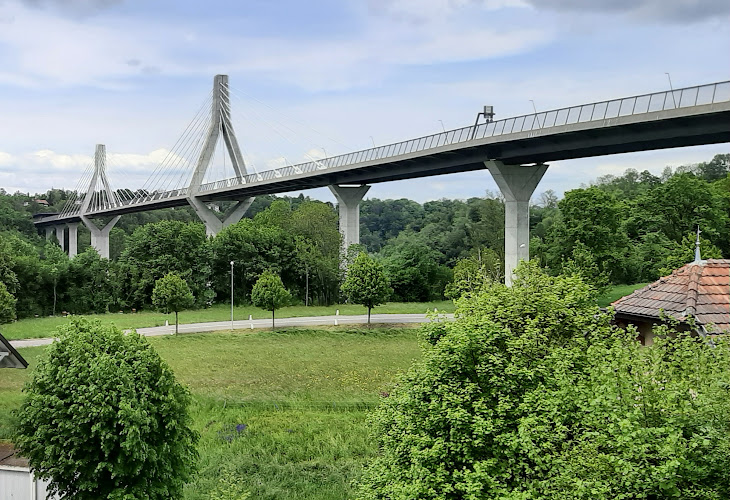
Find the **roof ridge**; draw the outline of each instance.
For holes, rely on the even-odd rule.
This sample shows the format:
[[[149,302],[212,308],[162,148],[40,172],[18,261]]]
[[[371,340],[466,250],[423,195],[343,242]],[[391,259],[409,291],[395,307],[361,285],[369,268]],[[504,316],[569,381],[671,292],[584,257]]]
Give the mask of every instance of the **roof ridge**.
[[[703,270],[703,266],[700,264],[689,264],[684,267],[689,267],[689,277],[687,287],[686,308],[684,312],[685,317],[696,315],[696,308],[698,295],[699,283]]]

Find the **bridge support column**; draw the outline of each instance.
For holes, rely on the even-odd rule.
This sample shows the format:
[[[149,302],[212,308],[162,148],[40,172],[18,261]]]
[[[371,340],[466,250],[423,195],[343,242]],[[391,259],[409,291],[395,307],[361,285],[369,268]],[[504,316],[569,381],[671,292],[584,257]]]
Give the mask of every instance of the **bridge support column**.
[[[67,225],[69,230],[68,233],[69,237],[68,244],[68,253],[70,259],[76,256],[78,252],[78,229],[79,223],[75,222],[73,223],[68,223]]]
[[[359,215],[359,203],[370,188],[370,185],[352,186],[342,186],[330,185],[329,188],[337,200],[338,204],[339,220],[339,228],[343,237],[344,249],[347,250],[351,244],[359,244],[359,232],[360,228]]]
[[[254,197],[247,197],[238,201],[236,205],[231,209],[222,221],[218,217],[215,212],[208,207],[205,203],[192,196],[187,198],[189,203],[192,206],[198,216],[205,225],[207,236],[214,236],[220,232],[223,228],[236,223],[240,220],[249,208],[254,200]]]
[[[55,234],[60,246],[62,250],[66,251],[65,236],[65,225],[59,225],[55,226]]]
[[[50,240],[52,235],[54,232],[54,227],[50,226],[46,226],[45,229],[45,236],[46,240]]]
[[[498,186],[505,200],[505,285],[512,286],[513,272],[520,260],[529,260],[529,201],[534,191],[547,169],[547,165],[541,164],[533,166],[506,165],[500,161],[486,161],[486,165]]]
[[[110,254],[109,235],[111,230],[119,220],[121,216],[116,216],[102,228],[100,228],[87,217],[83,215],[81,217],[83,223],[91,231],[91,246],[96,249],[96,250],[102,258],[109,259]]]

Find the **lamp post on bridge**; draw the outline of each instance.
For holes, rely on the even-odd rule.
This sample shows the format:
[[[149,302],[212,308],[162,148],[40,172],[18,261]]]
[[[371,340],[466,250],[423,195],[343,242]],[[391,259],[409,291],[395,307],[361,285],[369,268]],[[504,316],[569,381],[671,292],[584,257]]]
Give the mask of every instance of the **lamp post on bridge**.
[[[234,312],[234,260],[230,261],[231,272],[231,330],[233,330]]]

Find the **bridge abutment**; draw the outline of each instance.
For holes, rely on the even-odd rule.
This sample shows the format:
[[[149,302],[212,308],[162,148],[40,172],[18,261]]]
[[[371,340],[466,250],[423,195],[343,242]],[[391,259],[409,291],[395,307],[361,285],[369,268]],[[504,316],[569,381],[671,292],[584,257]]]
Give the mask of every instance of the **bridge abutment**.
[[[208,207],[205,203],[198,199],[191,196],[188,201],[200,219],[205,224],[207,236],[215,236],[224,228],[230,225],[237,223],[243,216],[254,201],[254,197],[247,197],[241,200],[233,207],[222,221],[218,217],[215,212]]]
[[[89,230],[91,234],[91,246],[96,249],[96,250],[102,258],[109,259],[110,253],[109,235],[111,230],[119,220],[121,216],[116,216],[102,228],[100,228],[87,217],[83,215],[81,217],[83,223]]]
[[[338,204],[339,220],[339,228],[343,238],[345,252],[351,244],[359,244],[359,218],[359,205],[364,196],[370,188],[370,185],[352,186],[344,186],[330,185],[329,188],[337,200]]]
[[[534,166],[506,165],[500,161],[489,160],[485,163],[504,197],[505,203],[505,284],[511,287],[514,270],[521,260],[529,260],[529,202],[532,195],[547,169],[547,165],[539,164]]]

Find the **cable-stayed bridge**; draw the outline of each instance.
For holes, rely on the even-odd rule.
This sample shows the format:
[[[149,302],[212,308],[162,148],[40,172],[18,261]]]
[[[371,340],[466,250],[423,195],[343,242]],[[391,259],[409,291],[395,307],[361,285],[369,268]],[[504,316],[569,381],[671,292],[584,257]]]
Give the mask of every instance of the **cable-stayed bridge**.
[[[586,104],[493,121],[486,108],[483,114],[486,121],[469,126],[400,142],[259,172],[250,173],[242,155],[231,120],[230,92],[227,75],[217,75],[209,99],[178,142],[195,161],[187,163],[174,155],[162,160],[143,189],[116,191],[111,188],[106,175],[106,153],[103,145],[98,145],[93,166],[80,183],[81,196],[69,201],[60,214],[39,215],[34,222],[49,235],[54,230],[65,248],[64,230],[68,227],[68,252],[75,256],[78,223],[84,223],[92,232],[92,245],[105,257],[109,256],[108,233],[122,214],[172,207],[191,205],[204,223],[209,234],[214,234],[243,216],[256,195],[280,193],[329,186],[338,201],[341,228],[346,246],[359,241],[359,203],[372,183],[437,175],[488,168],[505,198],[505,270],[509,283],[512,270],[520,260],[529,258],[529,200],[551,161],[686,146],[730,142],[730,81],[716,83]],[[216,145],[222,137],[234,175],[212,180],[209,169]],[[231,199],[237,202],[222,221],[207,204]],[[111,221],[100,228],[90,219],[110,217]],[[195,130],[204,131],[196,140]]]

